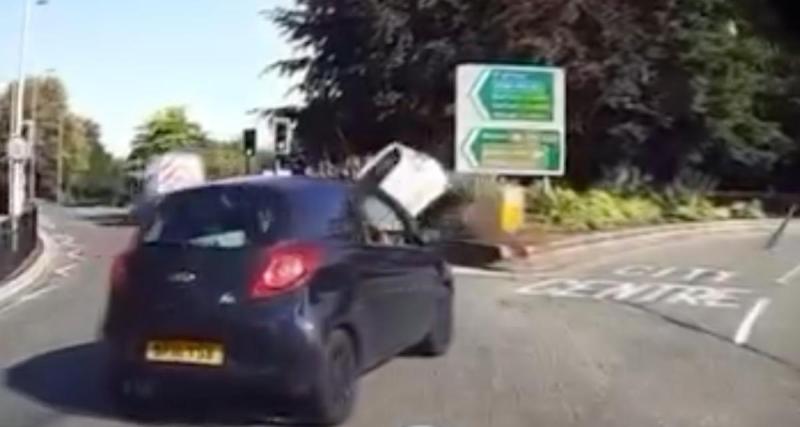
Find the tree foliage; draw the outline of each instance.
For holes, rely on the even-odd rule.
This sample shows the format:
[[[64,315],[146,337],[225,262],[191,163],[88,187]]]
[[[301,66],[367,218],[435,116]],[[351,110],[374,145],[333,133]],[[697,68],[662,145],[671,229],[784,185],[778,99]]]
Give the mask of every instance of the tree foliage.
[[[37,192],[39,196],[52,198],[56,197],[58,162],[59,152],[63,161],[63,182],[66,189],[72,188],[88,170],[90,165],[90,158],[93,148],[101,144],[99,124],[70,111],[67,91],[61,80],[54,76],[40,77],[31,75],[26,84],[24,118],[35,122]],[[0,96],[0,141],[7,142],[9,133],[9,110],[12,103],[12,95],[16,93],[16,81]],[[0,176],[0,181],[4,189],[6,176],[3,172]]]
[[[208,141],[197,148],[203,159],[207,177],[211,180],[231,177],[241,175],[245,173],[244,155],[242,141]]]
[[[304,55],[279,62],[273,66],[284,73],[305,73],[299,88],[308,102],[297,113],[300,137],[313,153],[373,151],[396,138],[445,158],[451,157],[455,66],[468,62],[554,65],[566,68],[568,79],[568,177],[577,184],[589,184],[602,178],[611,168],[638,167],[665,183],[685,170],[700,170],[720,177],[729,186],[764,187],[770,179],[778,161],[790,148],[781,116],[775,114],[775,99],[795,71],[785,66],[787,55],[753,30],[747,15],[737,4],[721,0],[348,0],[297,0],[294,8],[273,10],[270,16]]]
[[[132,143],[132,149],[128,160],[131,162],[146,163],[151,157],[177,149],[187,148],[198,144],[206,140],[206,135],[199,124],[190,120],[187,116],[186,111],[183,107],[167,107],[154,113],[139,127]]]

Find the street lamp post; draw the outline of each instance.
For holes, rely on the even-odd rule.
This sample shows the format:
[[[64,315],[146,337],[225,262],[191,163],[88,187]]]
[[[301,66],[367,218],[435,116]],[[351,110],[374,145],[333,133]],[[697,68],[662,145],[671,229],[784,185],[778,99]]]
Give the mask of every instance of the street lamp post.
[[[26,55],[33,4],[33,0],[23,0],[24,5],[23,10],[21,34],[19,48],[19,62],[15,109],[16,113],[11,122],[11,135],[7,145],[8,177],[8,211],[12,232],[12,249],[17,250],[17,233],[19,216],[24,208],[25,196],[25,162],[30,159],[31,149],[31,143],[23,140],[25,77]],[[38,5],[46,4],[46,0],[35,0]]]
[[[16,113],[14,123],[14,136],[22,136],[22,128],[24,109],[24,96],[26,80],[25,71],[28,36],[32,11],[32,0],[23,0],[24,4],[23,17],[19,50],[18,78],[16,92]]]

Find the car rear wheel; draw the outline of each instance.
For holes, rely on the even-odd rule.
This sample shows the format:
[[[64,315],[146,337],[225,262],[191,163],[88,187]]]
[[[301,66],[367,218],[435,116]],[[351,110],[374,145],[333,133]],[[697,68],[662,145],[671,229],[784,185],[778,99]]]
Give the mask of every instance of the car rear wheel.
[[[453,329],[453,294],[451,289],[445,297],[438,302],[434,323],[426,336],[411,352],[415,354],[432,357],[444,355],[448,350],[452,341]]]
[[[314,410],[314,423],[325,425],[336,425],[346,420],[351,414],[356,398],[358,378],[358,368],[355,350],[352,340],[346,332],[338,330],[331,334],[326,347],[324,365],[321,371],[317,386],[312,397],[311,405]]]

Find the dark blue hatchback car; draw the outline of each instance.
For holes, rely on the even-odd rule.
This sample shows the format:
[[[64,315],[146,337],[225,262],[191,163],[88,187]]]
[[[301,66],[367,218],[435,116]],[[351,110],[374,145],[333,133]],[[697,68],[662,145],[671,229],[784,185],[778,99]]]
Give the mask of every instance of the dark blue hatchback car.
[[[162,401],[167,394],[233,397],[245,400],[266,416],[312,423],[335,424],[347,419],[353,407],[359,375],[403,352],[441,356],[450,345],[453,322],[453,279],[447,264],[417,236],[412,219],[390,197],[373,187],[309,178],[250,178],[216,183],[174,193],[161,200],[127,251],[113,262],[110,297],[102,332],[111,349],[111,385],[119,403],[134,409]]]

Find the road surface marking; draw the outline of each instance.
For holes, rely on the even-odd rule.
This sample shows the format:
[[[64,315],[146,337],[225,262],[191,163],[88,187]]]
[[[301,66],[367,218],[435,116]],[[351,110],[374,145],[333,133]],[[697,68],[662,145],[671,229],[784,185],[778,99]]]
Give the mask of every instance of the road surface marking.
[[[476,268],[460,267],[453,267],[451,271],[456,274],[477,277],[496,278],[514,280],[518,275],[513,272],[501,271],[485,270]]]
[[[68,277],[71,270],[72,270],[78,266],[78,263],[73,263],[66,265],[55,270],[54,269],[54,274],[63,278],[64,278]]]
[[[55,230],[56,226],[55,225],[49,218],[42,216],[40,216],[39,221],[39,225],[49,231]]]
[[[613,274],[619,276],[635,278],[645,278],[668,279],[675,281],[684,282],[709,281],[716,283],[723,283],[729,281],[738,274],[733,271],[721,270],[703,267],[681,267],[669,266],[665,267],[650,265],[629,265],[613,269]]]
[[[741,298],[750,295],[753,291],[745,288],[700,286],[688,284],[655,282],[641,283],[620,280],[604,279],[551,278],[518,288],[516,293],[528,296],[542,296],[555,298],[584,299],[627,302],[635,304],[645,304],[662,303],[670,305],[682,305],[700,308],[729,309],[736,309],[741,307]]]
[[[67,253],[67,258],[74,261],[79,261],[83,259],[83,255],[80,249],[78,248],[77,248]]]
[[[22,303],[30,301],[39,297],[56,289],[52,286],[48,285],[44,287],[30,293],[24,295],[20,298],[19,303]]]
[[[746,344],[752,332],[754,326],[760,315],[764,312],[771,302],[769,298],[760,298],[747,314],[740,325],[736,333],[734,340],[735,343],[740,346]]]
[[[776,282],[782,285],[788,285],[793,277],[800,273],[800,264],[799,264],[778,279],[777,278]]]
[[[66,234],[59,234],[54,236],[54,240],[58,243],[59,246],[71,247],[75,247],[76,246],[75,242],[75,238],[73,236]]]

